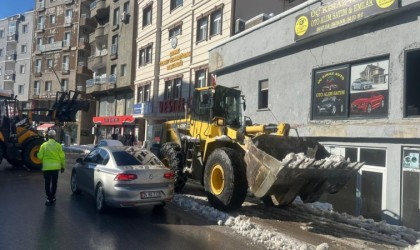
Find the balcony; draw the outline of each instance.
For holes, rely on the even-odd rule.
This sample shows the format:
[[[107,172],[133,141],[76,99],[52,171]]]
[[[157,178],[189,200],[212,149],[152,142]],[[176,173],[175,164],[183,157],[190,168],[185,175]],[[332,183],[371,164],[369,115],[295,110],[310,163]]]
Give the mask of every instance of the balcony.
[[[14,82],[15,80],[15,71],[13,70],[6,70],[5,72],[4,79],[5,83],[6,81],[9,82]]]
[[[78,47],[79,50],[85,50],[90,51],[91,47],[89,43],[88,39],[84,38],[80,38],[79,40]]]
[[[11,51],[7,51],[6,54],[6,61],[16,61],[16,51],[14,50],[9,50]]]
[[[101,51],[96,51],[95,55],[90,56],[88,59],[88,67],[91,69],[98,69],[106,66],[106,57],[108,53],[107,50],[99,50]]]
[[[81,27],[87,28],[90,29],[94,29],[96,26],[96,21],[94,19],[90,18],[90,15],[88,14],[81,14],[81,18],[79,23]]]
[[[7,42],[16,43],[18,40],[18,34],[8,34],[7,38]]]
[[[63,42],[59,41],[60,42],[55,42],[50,44],[40,45],[39,44],[38,50],[42,52],[46,52],[55,50],[59,50],[63,48]]]
[[[102,18],[109,16],[109,3],[105,0],[97,0],[90,4],[91,16],[94,17],[101,19]]]
[[[77,74],[90,75],[92,75],[92,71],[91,70],[87,68],[87,63],[85,62],[79,62],[77,68]]]
[[[111,76],[104,75],[100,75],[102,76],[97,76],[92,79],[87,80],[86,83],[86,93],[91,93],[95,92],[104,91],[111,89],[115,87],[116,80],[116,75],[109,75]]]

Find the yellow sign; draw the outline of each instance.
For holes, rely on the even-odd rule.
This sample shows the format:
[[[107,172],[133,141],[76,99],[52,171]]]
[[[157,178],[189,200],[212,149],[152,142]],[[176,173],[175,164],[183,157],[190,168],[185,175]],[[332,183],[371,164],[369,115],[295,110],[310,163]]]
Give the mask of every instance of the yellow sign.
[[[187,58],[191,56],[191,52],[189,51],[190,52],[181,53],[180,49],[175,49],[169,53],[170,58],[166,60],[161,61],[160,64],[161,67],[166,66],[168,66],[166,68],[167,70],[171,70],[177,67],[179,67],[183,65],[183,63],[182,59]]]

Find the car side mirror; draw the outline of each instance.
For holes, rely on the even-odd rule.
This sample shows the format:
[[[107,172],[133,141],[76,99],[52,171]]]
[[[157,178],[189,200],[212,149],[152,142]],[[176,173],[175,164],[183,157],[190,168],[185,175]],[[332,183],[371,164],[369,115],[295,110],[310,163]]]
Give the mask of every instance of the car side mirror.
[[[83,158],[77,158],[76,161],[76,163],[83,164]]]

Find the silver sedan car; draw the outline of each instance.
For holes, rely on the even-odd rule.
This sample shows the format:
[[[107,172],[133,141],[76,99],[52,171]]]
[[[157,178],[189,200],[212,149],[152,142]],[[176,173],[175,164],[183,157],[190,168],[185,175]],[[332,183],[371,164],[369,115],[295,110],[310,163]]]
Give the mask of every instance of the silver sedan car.
[[[71,189],[74,194],[78,194],[84,192],[95,197],[96,207],[99,212],[105,211],[108,206],[119,207],[132,207],[144,205],[153,205],[156,207],[163,207],[165,203],[173,198],[174,192],[174,173],[165,167],[154,154],[144,148],[124,147],[96,147],[84,158],[78,158],[72,170],[71,181]]]

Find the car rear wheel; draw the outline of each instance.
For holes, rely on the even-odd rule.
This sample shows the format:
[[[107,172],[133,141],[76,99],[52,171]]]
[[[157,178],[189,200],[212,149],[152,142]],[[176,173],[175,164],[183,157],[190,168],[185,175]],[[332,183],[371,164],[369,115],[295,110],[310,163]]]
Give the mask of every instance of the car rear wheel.
[[[71,190],[73,194],[80,194],[81,192],[79,188],[77,186],[77,173],[74,171],[73,170],[71,177]]]
[[[96,201],[96,208],[98,212],[102,212],[101,213],[106,211],[107,207],[105,200],[105,196],[102,184],[98,184],[95,195]]]

